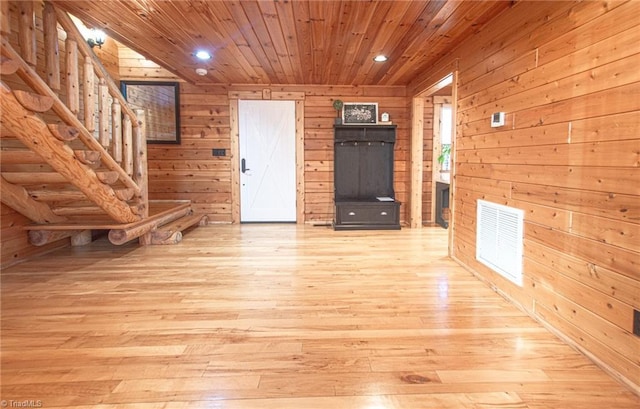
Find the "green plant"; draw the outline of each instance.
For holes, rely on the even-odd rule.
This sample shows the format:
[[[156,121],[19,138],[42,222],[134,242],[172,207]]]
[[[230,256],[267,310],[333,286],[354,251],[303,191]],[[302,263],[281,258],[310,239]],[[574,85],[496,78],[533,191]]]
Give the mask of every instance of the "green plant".
[[[339,116],[341,115],[341,111],[344,105],[342,100],[338,99],[337,99],[333,101],[333,107],[337,112],[337,116]]]
[[[443,144],[442,147],[441,152],[437,159],[438,163],[442,165],[450,154],[451,154],[451,144]]]

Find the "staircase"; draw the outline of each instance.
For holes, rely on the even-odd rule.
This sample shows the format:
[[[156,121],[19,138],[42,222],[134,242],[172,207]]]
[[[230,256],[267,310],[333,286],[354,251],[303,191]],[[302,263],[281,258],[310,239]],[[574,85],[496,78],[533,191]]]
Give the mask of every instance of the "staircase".
[[[1,126],[0,130],[1,198],[2,202],[32,220],[33,224],[25,227],[32,245],[39,246],[69,237],[73,246],[90,243],[93,230],[108,230],[109,240],[117,246],[138,238],[141,244],[173,244],[182,240],[182,231],[196,224],[206,224],[206,217],[194,215],[189,201],[150,201],[147,192],[147,166],[144,110],[131,109],[110,77],[67,14],[47,2],[1,2],[3,14],[0,65]],[[17,28],[13,33],[9,27],[11,11],[19,15]],[[42,36],[37,35],[36,16],[42,19]],[[61,75],[60,55],[64,55],[64,68]],[[41,41],[42,54],[37,51],[38,37]],[[11,43],[17,37],[17,44]]]

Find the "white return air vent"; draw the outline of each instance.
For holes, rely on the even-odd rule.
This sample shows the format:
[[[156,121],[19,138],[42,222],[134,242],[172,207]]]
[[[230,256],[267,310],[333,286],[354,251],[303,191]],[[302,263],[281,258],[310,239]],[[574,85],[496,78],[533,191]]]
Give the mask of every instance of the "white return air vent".
[[[523,218],[524,214],[522,210],[493,203],[478,199],[477,213],[476,259],[517,285],[522,286],[523,228]]]

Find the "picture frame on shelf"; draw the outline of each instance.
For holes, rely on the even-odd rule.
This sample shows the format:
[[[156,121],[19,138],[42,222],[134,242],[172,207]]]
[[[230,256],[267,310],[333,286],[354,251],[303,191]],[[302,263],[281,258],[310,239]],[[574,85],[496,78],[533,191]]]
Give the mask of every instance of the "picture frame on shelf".
[[[378,103],[349,102],[345,102],[342,111],[342,123],[345,125],[374,125],[378,123]]]

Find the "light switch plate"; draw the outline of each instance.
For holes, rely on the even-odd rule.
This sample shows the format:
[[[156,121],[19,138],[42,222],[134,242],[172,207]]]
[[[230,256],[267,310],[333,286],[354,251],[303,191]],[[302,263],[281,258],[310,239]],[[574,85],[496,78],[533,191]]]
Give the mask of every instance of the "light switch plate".
[[[504,126],[505,122],[505,112],[497,112],[492,114],[491,119],[491,127],[497,127]]]

